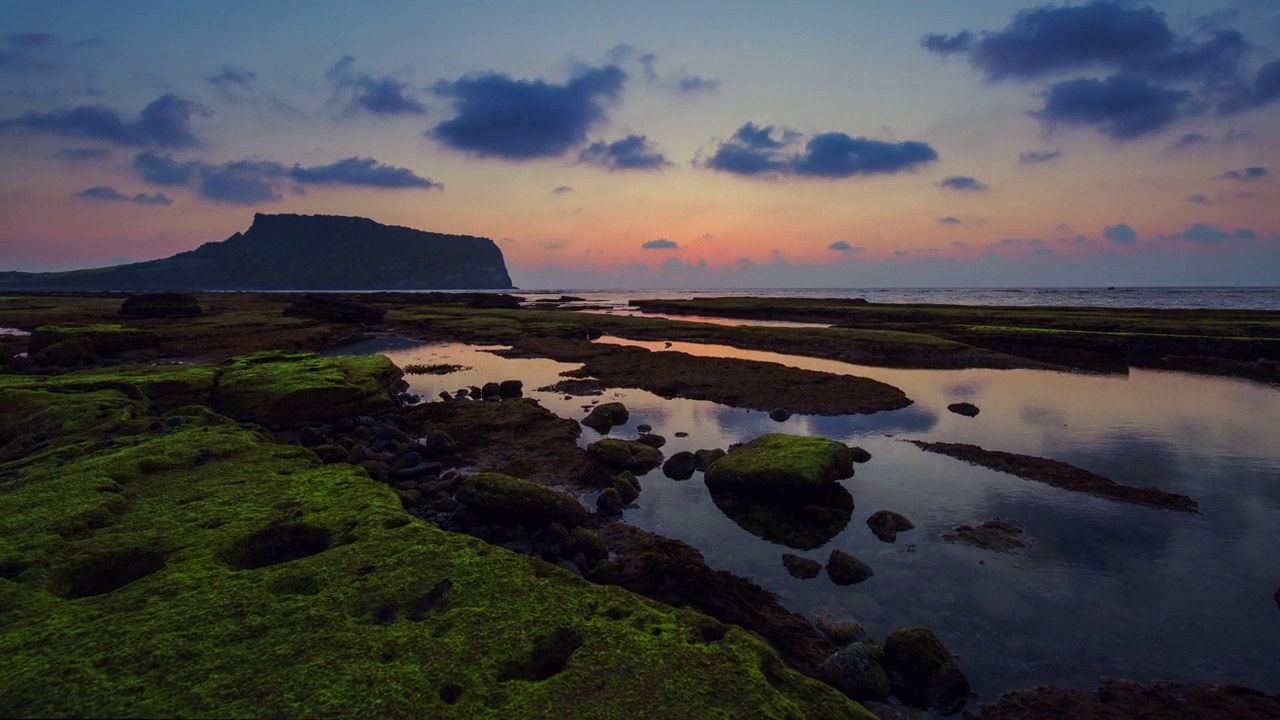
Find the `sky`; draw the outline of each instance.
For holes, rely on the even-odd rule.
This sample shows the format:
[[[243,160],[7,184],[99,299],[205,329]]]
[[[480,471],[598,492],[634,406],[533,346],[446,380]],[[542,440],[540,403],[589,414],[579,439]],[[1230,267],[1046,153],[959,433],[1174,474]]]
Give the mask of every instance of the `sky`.
[[[45,271],[101,266],[165,257],[247,229],[255,212],[354,215],[422,230],[493,238],[520,288],[982,287],[987,286],[1280,285],[1280,3],[1275,0],[1097,0],[1038,5],[1024,0],[809,0],[799,3],[704,0],[638,3],[473,1],[464,3],[225,0],[221,2],[6,0],[0,22],[0,270]]]

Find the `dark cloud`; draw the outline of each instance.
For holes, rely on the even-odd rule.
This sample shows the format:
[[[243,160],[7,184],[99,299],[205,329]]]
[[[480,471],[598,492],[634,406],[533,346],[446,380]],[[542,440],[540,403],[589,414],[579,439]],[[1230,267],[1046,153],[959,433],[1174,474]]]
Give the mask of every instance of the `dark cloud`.
[[[1232,240],[1252,240],[1258,237],[1254,231],[1242,228],[1234,232],[1229,232],[1211,223],[1199,223],[1189,226],[1184,232],[1174,235],[1161,237],[1165,240],[1199,243],[1214,243]]]
[[[713,92],[719,88],[720,81],[691,74],[682,69],[665,77],[661,77],[657,69],[658,56],[651,52],[646,53],[631,45],[618,44],[605,54],[608,63],[621,66],[634,63],[639,66],[640,74],[646,84],[683,95],[693,95]]]
[[[117,110],[100,105],[74,107],[44,112],[29,111],[21,116],[0,121],[0,131],[15,129],[66,137],[82,137],[120,145],[144,147],[151,146],[179,148],[196,146],[200,143],[190,128],[191,117],[210,114],[202,106],[169,93],[162,96],[145,107],[136,119],[126,121]]]
[[[643,242],[640,248],[650,250],[677,249],[680,247],[677,242],[664,238]]]
[[[1053,150],[1055,151],[1028,151],[1020,153],[1018,159],[1021,164],[1038,164],[1052,161],[1063,156],[1062,151]]]
[[[73,52],[87,48],[103,46],[105,44],[99,37],[73,42],[67,42],[59,36],[45,33],[17,33],[0,36],[0,72],[26,73],[55,71],[64,68],[68,57]]]
[[[362,111],[377,115],[421,115],[426,113],[426,106],[414,97],[412,88],[408,83],[389,75],[378,77],[354,71],[355,57],[346,55],[327,71],[325,77],[335,85],[335,92],[328,102],[339,107],[348,115]]]
[[[610,170],[651,170],[660,169],[669,164],[661,153],[656,151],[646,136],[632,134],[622,139],[609,143],[602,141],[595,142],[583,149],[579,156],[579,162],[604,167]]]
[[[1254,166],[1238,170],[1229,171],[1215,177],[1212,179],[1221,179],[1232,180],[1240,182],[1250,182],[1260,180],[1270,175],[1269,168]]]
[[[53,153],[56,157],[74,162],[89,162],[106,159],[111,156],[111,150],[102,148],[62,148]]]
[[[103,202],[130,202],[141,205],[170,205],[173,201],[162,192],[151,195],[140,193],[130,196],[120,192],[110,186],[94,186],[74,194],[74,197],[84,199]]]
[[[720,84],[719,80],[703,78],[695,75],[687,75],[676,79],[675,88],[679,93],[687,95],[716,91]]]
[[[1155,79],[1184,80],[1234,76],[1249,45],[1238,31],[1221,29],[1202,37],[1180,36],[1169,27],[1164,14],[1150,7],[1129,7],[1111,0],[1095,0],[1087,4],[1070,6],[1040,6],[1019,11],[1003,30],[975,33],[968,30],[952,36],[933,34],[922,37],[921,47],[939,54],[967,54],[970,63],[990,80],[1041,78],[1065,72],[1098,68]]]
[[[1219,112],[1223,114],[1235,114],[1267,105],[1280,99],[1280,59],[1263,65],[1258,71],[1252,81],[1241,80],[1236,82],[1231,92],[1218,105]]]
[[[896,143],[849,136],[843,133],[821,133],[810,138],[801,152],[792,146],[801,138],[799,134],[789,129],[761,126],[748,122],[738,129],[730,139],[719,144],[713,154],[700,164],[710,169],[741,175],[787,175],[824,178],[845,178],[857,175],[886,174],[908,171],[938,159],[936,151],[926,143],[913,141]]]
[[[382,164],[371,158],[350,157],[327,165],[305,168],[297,164],[290,170],[289,175],[294,181],[304,184],[336,184],[354,186],[385,188],[410,188],[443,189],[443,184],[419,176],[409,169]]]
[[[494,72],[465,76],[453,82],[443,81],[433,87],[435,93],[452,101],[457,116],[427,131],[427,135],[448,147],[480,156],[516,161],[559,156],[582,144],[591,130],[606,119],[605,105],[618,98],[627,75],[615,64],[585,69],[565,84],[559,85],[540,80],[519,80]]]
[[[564,185],[555,188],[552,192],[554,194],[563,194],[568,193],[573,191],[572,187]]]
[[[1113,243],[1122,244],[1128,244],[1136,242],[1138,238],[1137,232],[1124,222],[1118,225],[1105,227],[1103,234],[1105,238]]]
[[[1193,194],[1187,196],[1185,200],[1193,203],[1205,205],[1211,204],[1211,202],[1204,194]]]
[[[843,252],[853,252],[857,251],[851,244],[845,241],[836,241],[827,246],[828,250]],[[859,251],[862,248],[858,248]]]
[[[938,224],[943,225],[958,225],[963,222],[958,218],[953,216],[948,216],[946,217],[942,217],[937,219]]]
[[[1050,86],[1043,94],[1044,108],[1034,114],[1049,127],[1060,125],[1092,127],[1114,140],[1125,141],[1161,131],[1185,113],[1192,93],[1160,87],[1136,76],[1114,75],[1104,79],[1085,78],[1061,82]]]
[[[441,189],[443,185],[417,175],[408,169],[380,164],[372,158],[353,157],[322,166],[304,167],[296,164],[291,168],[270,160],[248,159],[216,164],[196,160],[180,161],[148,151],[135,156],[132,167],[144,181],[157,185],[190,187],[206,199],[245,205],[252,205],[282,200],[285,186],[291,183],[299,185],[338,185],[389,189],[400,188]]]
[[[225,90],[237,88],[251,91],[253,82],[257,77],[256,73],[243,68],[231,66],[225,66],[222,71],[215,75],[206,78],[206,82]]]
[[[964,176],[951,176],[939,182],[939,186],[945,188],[958,191],[971,192],[981,192],[991,189],[987,185],[972,177]]]
[[[1189,133],[1183,135],[1169,147],[1169,151],[1174,152],[1200,146],[1206,145],[1212,143],[1212,138],[1206,135],[1198,133]]]

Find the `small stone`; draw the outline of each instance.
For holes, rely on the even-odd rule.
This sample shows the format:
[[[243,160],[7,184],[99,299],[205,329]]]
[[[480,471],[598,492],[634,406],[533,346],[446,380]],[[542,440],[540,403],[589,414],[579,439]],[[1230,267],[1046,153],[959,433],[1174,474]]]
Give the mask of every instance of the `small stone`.
[[[978,415],[980,410],[975,404],[965,402],[951,404],[947,406],[948,411],[968,417],[973,417]]]
[[[596,503],[597,509],[600,513],[608,515],[620,515],[625,507],[626,504],[621,495],[615,488],[606,488],[598,497]]]
[[[778,422],[782,422],[790,418],[791,412],[783,408],[775,408],[769,412],[769,418]]]
[[[874,575],[873,569],[851,554],[835,549],[829,557],[826,567],[828,575],[832,581],[838,585],[850,585],[862,582]]]
[[[666,443],[666,439],[660,435],[647,433],[640,435],[637,441],[655,448],[660,448]]]
[[[636,427],[637,432],[642,433],[648,433],[652,431],[652,427],[647,424],[641,424]]]
[[[689,433],[682,431],[678,431],[674,433],[674,436],[678,438],[683,438],[688,437]]]
[[[800,579],[811,579],[817,577],[820,573],[822,569],[822,565],[818,561],[788,553],[782,555],[782,561],[789,574],[793,577]]]

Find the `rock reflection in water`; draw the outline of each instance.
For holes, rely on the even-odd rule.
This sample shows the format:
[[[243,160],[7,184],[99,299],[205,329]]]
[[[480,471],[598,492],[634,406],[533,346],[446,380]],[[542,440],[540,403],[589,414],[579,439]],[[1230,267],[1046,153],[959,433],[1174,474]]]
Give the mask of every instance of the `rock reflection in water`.
[[[774,543],[797,549],[808,550],[821,547],[842,532],[850,521],[854,507],[854,498],[841,484],[833,483],[803,490],[753,490],[709,488],[712,501],[724,514],[749,533]]]

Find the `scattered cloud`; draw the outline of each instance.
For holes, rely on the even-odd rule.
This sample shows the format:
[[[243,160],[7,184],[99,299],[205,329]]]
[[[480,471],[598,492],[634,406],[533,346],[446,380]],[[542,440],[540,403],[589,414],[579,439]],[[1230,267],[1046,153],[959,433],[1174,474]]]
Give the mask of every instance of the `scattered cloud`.
[[[1185,200],[1192,203],[1204,205],[1212,204],[1209,198],[1202,194],[1193,194],[1186,196]]]
[[[130,196],[108,186],[94,186],[75,193],[74,197],[82,199],[104,202],[130,202],[140,205],[170,205],[173,201],[163,193],[148,194],[140,193]]]
[[[1136,242],[1138,238],[1137,232],[1127,224],[1121,223],[1117,225],[1105,227],[1103,234],[1106,239],[1113,243],[1122,244],[1128,244]]]
[[[579,163],[595,165],[612,170],[657,170],[669,164],[660,152],[656,151],[646,136],[633,134],[622,139],[608,143],[601,141],[593,143],[582,150],[579,156]]]
[[[678,78],[675,83],[675,88],[680,94],[689,95],[712,92],[719,88],[720,82],[719,80],[705,78],[694,75],[685,75]]]
[[[1253,166],[1238,170],[1229,171],[1219,175],[1215,176],[1211,179],[1220,179],[1231,180],[1239,182],[1251,182],[1260,180],[1270,175],[1269,169],[1264,167]]]
[[[562,86],[542,80],[521,80],[493,72],[465,76],[455,81],[441,81],[432,88],[435,93],[452,101],[457,115],[427,131],[427,135],[445,146],[481,157],[490,157],[513,161],[560,156],[583,143],[590,131],[606,119],[606,105],[617,100],[626,77],[625,72],[615,65],[586,68]]]
[[[1130,140],[1161,131],[1178,119],[1186,109],[1192,97],[1191,92],[1168,89],[1151,83],[1143,78],[1127,75],[1113,75],[1104,80],[1084,78],[1056,83],[1042,93],[1044,108],[1034,113],[1046,126],[1084,126],[1092,128],[1116,141]]]
[[[1219,112],[1228,115],[1243,112],[1267,105],[1280,99],[1280,59],[1262,66],[1251,81],[1241,81],[1236,83],[1233,93],[1218,105]]]
[[[1241,228],[1233,232],[1229,232],[1211,223],[1198,223],[1190,226],[1181,233],[1161,237],[1165,240],[1198,243],[1214,243],[1232,240],[1250,240],[1255,239],[1259,236],[1252,230]]]
[[[832,251],[854,253],[859,253],[865,251],[865,247],[861,246],[853,246],[849,243],[845,241],[835,241],[828,245],[827,249]]]
[[[912,253],[907,250],[897,250],[892,254],[897,257],[904,257],[908,256]]]
[[[191,130],[191,119],[195,116],[206,116],[212,113],[196,103],[181,98],[171,93],[166,93],[145,107],[135,119],[126,119],[116,110],[100,105],[85,105],[44,112],[29,111],[18,117],[0,120],[0,131],[21,130],[64,137],[86,138],[124,146],[181,148],[197,146],[200,142]]]
[[[1033,254],[1036,256],[1045,257],[1053,256],[1055,252],[1052,248],[1046,247],[1038,247],[1033,250]]]
[[[641,243],[641,249],[652,250],[677,249],[680,247],[677,242],[665,238],[661,238]]]
[[[231,90],[235,89],[252,92],[252,85],[258,74],[246,69],[227,65],[217,74],[206,78],[206,82],[224,90]]]
[[[406,82],[390,75],[378,77],[358,72],[354,69],[355,60],[354,56],[346,55],[327,71],[324,77],[336,87],[328,103],[339,107],[344,114],[350,115],[362,112],[381,116],[404,115],[421,115],[426,113],[426,106],[415,97],[412,87]]]
[[[963,222],[958,218],[953,216],[948,216],[946,217],[942,217],[937,219],[938,224],[943,225],[958,225]]]
[[[1018,159],[1019,163],[1026,164],[1039,164],[1049,162],[1063,156],[1062,151],[1055,150],[1053,151],[1028,151],[1020,153]]]
[[[290,179],[303,184],[333,184],[365,187],[443,189],[443,184],[419,176],[409,169],[382,164],[371,158],[350,157],[327,165],[310,167],[305,167],[295,164],[289,173]]]
[[[772,126],[759,126],[747,121],[728,141],[720,143],[710,157],[699,164],[710,169],[745,176],[794,176],[836,179],[861,175],[890,174],[913,171],[922,165],[938,160],[938,153],[926,143],[915,141],[891,142],[851,136],[837,132],[822,133],[812,136],[801,150],[796,147],[801,135],[789,129]]]
[[[69,43],[59,36],[45,33],[14,33],[0,36],[0,72],[19,73],[41,73],[57,71],[65,67],[69,54],[84,49],[105,46],[104,41],[97,37]]]
[[[721,81],[692,74],[681,68],[663,77],[657,70],[658,57],[655,53],[642,51],[636,47],[626,44],[620,44],[613,47],[606,55],[607,62],[616,65],[629,65],[638,66],[641,76],[647,85],[652,86],[686,96],[710,93],[718,89]]]
[[[1168,148],[1168,152],[1175,152],[1209,144],[1213,141],[1209,136],[1199,133],[1189,133],[1183,135]]]
[[[61,148],[54,152],[55,157],[74,162],[90,162],[107,159],[111,154],[111,150],[103,148]]]
[[[946,178],[938,183],[939,187],[958,191],[969,192],[982,192],[991,189],[987,185],[972,177],[964,176],[951,176]]]
[[[572,192],[575,190],[571,187],[566,185],[561,185],[552,190],[552,194],[564,194]]]

